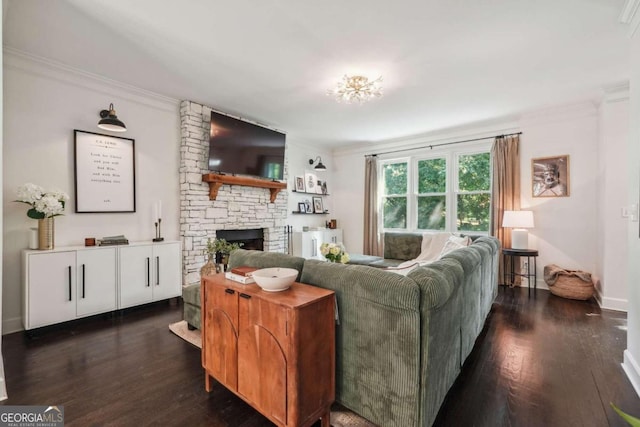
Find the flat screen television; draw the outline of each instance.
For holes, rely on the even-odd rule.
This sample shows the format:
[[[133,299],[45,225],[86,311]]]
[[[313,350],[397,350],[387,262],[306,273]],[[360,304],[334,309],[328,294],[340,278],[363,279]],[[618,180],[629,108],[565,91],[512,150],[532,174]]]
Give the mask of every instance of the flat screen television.
[[[232,117],[211,111],[211,120],[208,170],[220,173],[248,175],[275,180],[282,180],[283,176],[285,152],[285,143],[286,135],[282,133]]]

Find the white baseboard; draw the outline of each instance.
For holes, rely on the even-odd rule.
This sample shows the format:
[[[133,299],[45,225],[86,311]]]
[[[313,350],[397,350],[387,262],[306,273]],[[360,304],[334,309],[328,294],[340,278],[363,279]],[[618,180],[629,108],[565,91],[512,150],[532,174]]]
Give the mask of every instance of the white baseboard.
[[[624,299],[601,297],[598,301],[602,309],[606,309],[618,311],[627,312],[628,308],[628,300]]]
[[[9,319],[4,319],[2,325],[2,335],[4,335],[24,330],[21,317]]]
[[[638,396],[640,397],[640,366],[635,360],[631,353],[628,349],[624,351],[624,356],[623,360],[622,367],[634,388]]]

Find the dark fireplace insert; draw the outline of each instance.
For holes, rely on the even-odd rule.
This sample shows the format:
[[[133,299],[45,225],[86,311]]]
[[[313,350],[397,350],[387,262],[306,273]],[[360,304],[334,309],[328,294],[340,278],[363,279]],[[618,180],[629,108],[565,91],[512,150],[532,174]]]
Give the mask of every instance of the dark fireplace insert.
[[[230,243],[242,243],[241,249],[254,250],[264,250],[264,229],[258,229],[225,230],[216,230],[216,238],[225,240]]]

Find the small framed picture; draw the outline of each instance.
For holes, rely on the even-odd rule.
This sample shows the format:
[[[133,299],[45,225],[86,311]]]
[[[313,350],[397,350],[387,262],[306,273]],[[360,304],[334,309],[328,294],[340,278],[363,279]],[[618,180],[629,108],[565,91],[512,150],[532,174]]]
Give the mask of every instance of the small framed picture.
[[[314,213],[322,213],[324,212],[323,205],[323,201],[321,197],[313,197],[313,205]]]
[[[317,176],[313,173],[307,172],[304,177],[305,191],[309,193],[316,193],[317,180]]]
[[[305,192],[305,177],[303,176],[296,176],[295,179],[295,191],[298,192]]]
[[[569,186],[569,155],[562,155],[562,156],[539,158],[532,159],[532,193],[533,197],[567,197],[570,195]]]
[[[322,193],[323,195],[327,195],[328,193],[327,185],[326,181],[322,181],[321,183],[321,187]]]
[[[298,209],[300,213],[307,213],[306,204],[303,202],[299,202],[298,205]]]

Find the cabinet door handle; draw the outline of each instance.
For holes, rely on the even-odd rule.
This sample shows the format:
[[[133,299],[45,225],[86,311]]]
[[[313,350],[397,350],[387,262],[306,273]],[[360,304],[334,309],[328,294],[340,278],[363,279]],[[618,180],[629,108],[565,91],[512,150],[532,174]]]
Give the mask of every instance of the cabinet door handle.
[[[250,295],[242,293],[240,293],[239,296],[245,299],[250,299],[251,297]]]
[[[146,258],[147,270],[147,282],[146,286],[149,287],[150,285],[150,258],[148,257]]]
[[[69,301],[72,301],[72,266],[68,266],[68,285],[69,297]]]
[[[156,259],[156,279],[156,286],[159,286],[159,279],[160,275],[159,266],[159,256],[157,256]]]
[[[228,289],[225,289],[225,293],[230,294],[234,294],[235,292],[234,290],[230,289],[226,288]]]
[[[85,296],[85,264],[82,264],[82,297],[84,300]]]

